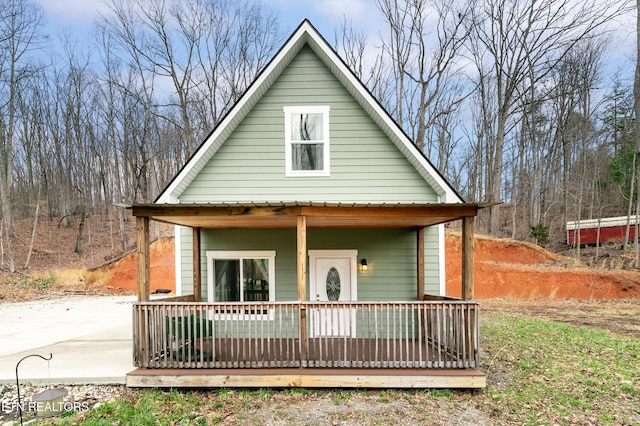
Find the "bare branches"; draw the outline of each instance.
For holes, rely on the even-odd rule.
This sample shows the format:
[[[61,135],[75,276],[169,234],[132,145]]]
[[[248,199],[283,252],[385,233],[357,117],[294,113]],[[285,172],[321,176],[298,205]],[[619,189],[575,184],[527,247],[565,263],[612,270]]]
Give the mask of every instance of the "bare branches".
[[[495,155],[487,166],[493,175],[487,182],[487,193],[492,201],[500,201],[503,178],[503,153],[510,119],[527,87],[540,85],[564,59],[580,41],[594,36],[612,19],[628,10],[624,3],[592,0],[577,3],[565,0],[522,1],[516,0],[488,0],[475,3],[468,26],[472,29],[472,35],[469,39],[469,48],[475,63],[478,76],[493,74],[492,79],[479,78],[479,84],[488,84],[497,95],[496,111],[497,126],[491,139],[495,145]],[[490,233],[499,234],[499,205],[492,209]]]
[[[35,48],[40,39],[39,30],[42,15],[40,10],[37,6],[26,1],[14,0],[2,0],[0,4],[0,116],[4,117],[0,121],[0,202],[2,206],[2,217],[6,239],[9,269],[12,273],[16,270],[11,245],[12,223],[12,188],[15,136],[15,127],[19,119],[17,115],[17,99],[18,87],[32,72],[32,65],[27,59],[26,54]]]
[[[635,128],[636,154],[640,152],[640,126],[638,123],[638,119],[640,116],[640,0],[636,0],[636,67],[635,67],[633,92],[634,96]],[[637,192],[636,215],[640,215],[640,160],[636,166],[637,186]],[[637,223],[636,225],[635,233],[636,237],[634,246],[635,252],[635,266],[636,268],[640,267],[640,245],[637,238],[639,229]]]
[[[529,222],[548,222],[560,236],[566,215],[626,211],[626,201],[638,195],[627,184],[622,191],[613,187],[605,166],[624,154],[635,130],[630,112],[619,124],[623,89],[606,99],[611,114],[599,103],[603,93],[599,78],[607,48],[605,35],[610,20],[631,9],[629,0],[522,0],[375,0],[383,27],[377,40],[371,40],[345,16],[335,29],[335,50],[440,171],[447,176],[468,200],[505,200],[502,216],[496,208],[492,214],[490,232],[526,239]],[[2,253],[9,253],[12,214],[30,215],[37,205],[37,190],[41,187],[42,209],[50,215],[68,214],[79,206],[90,212],[109,209],[107,202],[150,201],[197,148],[199,142],[233,106],[283,42],[277,17],[255,0],[112,0],[99,22],[95,49],[78,54],[68,48],[46,68],[37,65],[31,56],[40,41],[38,30],[40,11],[27,0],[0,0],[0,202],[2,206]],[[616,165],[629,168],[623,158]],[[603,125],[603,113],[612,117]],[[120,227],[124,231],[124,216],[120,215]]]
[[[421,151],[430,151],[437,142],[426,136],[436,124],[441,130],[438,139],[440,147],[436,152],[440,155],[451,151],[451,146],[442,150],[443,135],[454,133],[452,128],[443,128],[443,124],[451,125],[455,122],[447,117],[455,112],[470,92],[463,89],[461,67],[461,51],[471,31],[464,24],[470,10],[464,2],[433,1],[379,0],[376,3],[385,20],[388,33],[381,36],[385,61],[389,61],[392,78],[395,83],[394,99],[390,104],[392,113],[396,118],[410,133],[415,143]],[[436,162],[444,165],[447,160],[439,157]]]

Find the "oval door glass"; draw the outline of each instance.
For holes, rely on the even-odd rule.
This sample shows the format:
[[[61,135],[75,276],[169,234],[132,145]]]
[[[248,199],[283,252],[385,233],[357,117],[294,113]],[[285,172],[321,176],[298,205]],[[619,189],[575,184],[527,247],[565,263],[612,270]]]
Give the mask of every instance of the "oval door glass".
[[[338,271],[335,267],[331,267],[327,273],[326,282],[326,287],[327,299],[330,301],[338,301],[340,297],[341,289],[341,283],[340,276]]]

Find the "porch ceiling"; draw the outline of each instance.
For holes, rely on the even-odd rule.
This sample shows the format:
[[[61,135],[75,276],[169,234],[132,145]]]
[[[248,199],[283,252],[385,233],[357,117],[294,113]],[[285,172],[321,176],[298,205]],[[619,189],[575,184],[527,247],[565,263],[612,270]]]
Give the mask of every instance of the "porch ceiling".
[[[271,229],[296,228],[297,216],[306,216],[306,227],[319,228],[397,228],[430,226],[477,215],[477,210],[491,205],[486,203],[421,204],[353,204],[303,203],[240,203],[234,204],[137,204],[130,206],[135,217],[146,217],[163,222],[197,228],[250,228]]]

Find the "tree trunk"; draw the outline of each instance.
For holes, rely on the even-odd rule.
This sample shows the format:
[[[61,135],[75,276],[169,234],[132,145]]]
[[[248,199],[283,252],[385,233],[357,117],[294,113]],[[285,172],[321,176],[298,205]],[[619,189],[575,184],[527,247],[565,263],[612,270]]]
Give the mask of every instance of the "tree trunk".
[[[82,250],[81,244],[82,240],[82,234],[86,215],[83,210],[83,212],[81,212],[81,216],[79,225],[78,230],[75,249],[74,251],[78,254],[81,254]]]
[[[0,190],[2,201],[2,210],[3,216],[2,221],[4,230],[4,234],[6,239],[6,253],[8,264],[8,268],[11,273],[15,272],[15,265],[11,242],[11,211],[9,203],[8,196],[5,196],[5,191],[3,187],[5,185],[0,185]]]
[[[506,125],[506,112],[500,112],[498,118],[497,132],[495,144],[495,154],[494,154],[492,170],[490,172],[491,176],[490,201],[495,202],[500,202],[501,183],[502,179],[503,162],[502,158],[503,154]],[[499,236],[500,218],[499,219],[500,209],[500,205],[494,205],[490,211],[490,226],[489,233],[495,236]]]
[[[39,217],[40,201],[41,186],[38,186],[38,192],[36,198],[36,206],[32,231],[31,239],[29,249],[25,263],[23,269],[28,269],[30,261],[34,246],[38,221]]]
[[[634,107],[636,122],[635,127],[636,157],[640,151],[640,125],[638,125],[638,119],[640,116],[640,13],[640,0],[636,0],[636,14],[637,18],[636,33],[636,63],[634,83]],[[638,198],[636,212],[636,222],[637,220],[637,215],[640,214],[640,161],[637,161],[636,170],[638,193]],[[635,238],[635,266],[636,268],[640,267],[640,249],[638,245],[638,236],[636,233]],[[636,225],[636,232],[638,228]]]
[[[126,231],[125,224],[125,218],[124,209],[122,208],[117,208],[118,219],[121,243],[121,246],[122,252],[126,252],[128,248]]]

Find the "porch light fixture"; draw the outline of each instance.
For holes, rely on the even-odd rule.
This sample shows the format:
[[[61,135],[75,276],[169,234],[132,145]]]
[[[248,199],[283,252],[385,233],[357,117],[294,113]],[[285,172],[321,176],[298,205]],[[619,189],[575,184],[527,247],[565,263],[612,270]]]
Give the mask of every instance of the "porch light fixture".
[[[367,260],[363,258],[360,263],[361,267],[361,269],[363,272],[367,272],[368,270],[368,265]]]

